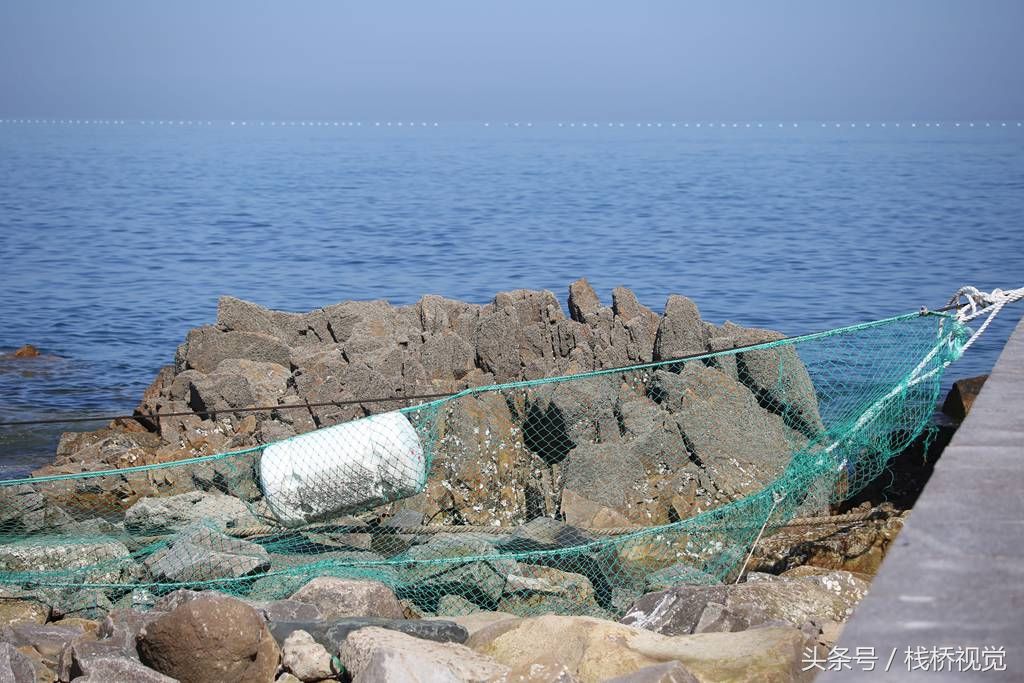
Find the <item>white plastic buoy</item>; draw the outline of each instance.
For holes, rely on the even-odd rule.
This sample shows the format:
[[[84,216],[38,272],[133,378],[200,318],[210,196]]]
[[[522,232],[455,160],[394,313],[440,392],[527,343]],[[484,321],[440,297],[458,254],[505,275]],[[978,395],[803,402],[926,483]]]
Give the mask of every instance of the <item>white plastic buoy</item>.
[[[287,527],[296,527],[344,513],[375,506],[416,494],[426,486],[427,464],[421,443],[415,429],[404,414],[396,411],[372,416],[315,431],[272,444],[264,449],[260,462],[260,484],[269,508],[281,524]]]

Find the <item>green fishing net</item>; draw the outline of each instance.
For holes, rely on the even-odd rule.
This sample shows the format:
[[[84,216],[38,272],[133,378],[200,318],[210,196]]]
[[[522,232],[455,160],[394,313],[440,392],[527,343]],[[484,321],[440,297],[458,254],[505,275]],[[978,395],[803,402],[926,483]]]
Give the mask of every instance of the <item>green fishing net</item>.
[[[830,505],[860,491],[926,428],[937,400],[943,368],[959,355],[968,328],[941,314],[911,314],[836,330],[622,369],[470,389],[447,398],[367,417],[251,449],[162,464],[107,471],[0,481],[0,595],[35,595],[56,605],[143,606],[177,588],[213,589],[259,601],[286,598],[313,577],[331,576],[384,581],[411,608],[423,614],[455,614],[484,609],[526,614],[542,612],[618,617],[643,593],[683,582],[712,583],[736,578],[758,535],[768,535],[794,517],[827,514]]]

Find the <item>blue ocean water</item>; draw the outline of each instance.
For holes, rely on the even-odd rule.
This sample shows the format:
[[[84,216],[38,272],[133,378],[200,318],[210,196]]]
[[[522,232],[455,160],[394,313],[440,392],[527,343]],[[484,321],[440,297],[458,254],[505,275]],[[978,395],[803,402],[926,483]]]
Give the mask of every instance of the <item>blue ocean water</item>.
[[[445,124],[431,126],[203,124],[36,124],[0,123],[0,352],[31,342],[58,359],[0,365],[0,420],[130,411],[160,366],[168,363],[189,328],[213,321],[218,295],[229,294],[280,309],[302,311],[352,298],[411,303],[427,292],[484,303],[498,291],[516,288],[550,288],[564,300],[568,282],[585,275],[608,302],[612,287],[625,284],[658,311],[669,293],[687,294],[697,302],[705,319],[770,327],[793,335],[940,305],[963,283],[986,288],[1024,286],[1024,131],[1019,124],[859,125],[669,126]],[[0,468],[48,460],[59,428],[0,428]],[[951,372],[955,377],[988,371],[1022,309],[1011,309]]]

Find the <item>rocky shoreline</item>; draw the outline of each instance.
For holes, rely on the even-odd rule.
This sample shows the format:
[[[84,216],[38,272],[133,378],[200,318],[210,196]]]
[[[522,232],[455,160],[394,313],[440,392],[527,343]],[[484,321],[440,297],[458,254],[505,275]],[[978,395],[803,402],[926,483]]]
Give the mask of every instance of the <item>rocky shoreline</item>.
[[[823,430],[811,376],[790,347],[738,353],[642,377],[600,376],[579,386],[553,385],[514,396],[478,395],[437,418],[436,451],[425,491],[349,520],[345,533],[293,535],[325,562],[426,562],[394,582],[373,574],[289,573],[297,560],[269,543],[270,552],[240,531],[259,527],[262,494],[249,468],[215,460],[209,467],[155,469],[137,475],[89,478],[87,485],[15,487],[0,491],[0,531],[9,534],[78,534],[105,558],[80,582],[184,584],[238,580],[243,592],[177,590],[162,596],[109,588],[50,592],[0,587],[0,680],[291,681],[654,681],[809,680],[805,659],[827,654],[902,524],[901,510],[885,505],[858,523],[781,530],[756,547],[747,572],[721,585],[679,585],[678,543],[669,559],[651,542],[615,547],[581,565],[538,564],[533,555],[592,542],[606,529],[650,527],[675,522],[746,496],[778,476],[790,452]],[[216,324],[193,330],[146,392],[132,420],[118,420],[99,430],[63,435],[54,461],[34,476],[61,475],[163,463],[263,444],[409,404],[413,396],[454,393],[470,387],[595,371],[779,340],[773,331],[707,323],[689,298],[671,295],[661,316],[638,303],[630,290],[617,288],[607,308],[583,279],[570,285],[567,318],[552,292],[518,291],[499,294],[485,307],[429,296],[412,306],[392,307],[386,302],[347,302],[303,314],[276,312],[226,296],[221,300]],[[0,548],[0,568],[7,571],[50,570],[66,565],[76,549],[58,544],[40,548]],[[429,570],[430,563],[467,555],[481,558],[452,572]],[[495,530],[492,534],[427,533],[426,524]],[[803,510],[823,513],[828,502],[809,498]],[[137,538],[163,539],[154,551],[136,544]]]

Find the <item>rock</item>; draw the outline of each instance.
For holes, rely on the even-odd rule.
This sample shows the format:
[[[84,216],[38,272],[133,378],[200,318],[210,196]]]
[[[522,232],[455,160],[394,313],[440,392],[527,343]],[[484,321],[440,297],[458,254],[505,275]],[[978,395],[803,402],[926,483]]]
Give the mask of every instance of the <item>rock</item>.
[[[321,621],[325,618],[319,607],[314,604],[296,600],[286,599],[261,602],[248,601],[249,603],[261,613],[269,623],[281,622],[314,621]]]
[[[270,626],[272,634],[280,644],[297,631],[304,631],[330,652],[337,652],[351,632],[368,627],[382,628],[397,631],[417,638],[439,642],[465,643],[469,635],[467,629],[451,620],[439,619],[390,619],[378,617],[352,617],[322,621],[290,622],[272,622]]]
[[[498,610],[519,614],[526,614],[546,612],[571,613],[584,613],[598,608],[594,586],[586,576],[561,570],[551,567],[519,563],[517,574],[510,574],[502,596],[498,604]]]
[[[404,590],[413,599],[431,612],[435,612],[436,602],[442,595],[451,594],[460,595],[485,607],[494,605],[501,597],[508,575],[517,572],[516,561],[502,558],[492,543],[476,534],[436,534],[425,544],[411,548],[405,555],[411,561],[403,573],[408,582]],[[467,556],[477,558],[467,562]]]
[[[119,647],[126,651],[135,651],[136,641],[138,635],[145,626],[163,615],[165,612],[154,610],[143,612],[132,609],[116,609],[107,614],[99,624],[97,631],[97,637]]]
[[[51,666],[51,664],[56,664],[51,660],[47,661],[33,648],[29,646],[23,646],[16,649],[22,654],[28,658],[31,662],[35,672],[35,683],[52,683],[57,680],[57,674]],[[4,680],[2,674],[0,674],[0,680]],[[14,679],[17,683],[19,679]],[[34,679],[27,679],[31,681]]]
[[[549,517],[538,517],[517,528],[513,532],[496,543],[495,547],[503,552],[523,552],[569,548],[592,542],[593,538],[574,526]]]
[[[96,660],[120,660],[127,659],[135,661],[138,665],[138,657],[133,643],[129,646],[116,641],[98,640],[91,634],[85,634],[67,643],[60,653],[57,665],[58,678],[62,681],[66,681],[82,676],[87,676],[92,673],[90,663]],[[145,669],[140,664],[138,668]]]
[[[7,598],[0,598],[0,628],[17,623],[26,622],[41,624],[46,622],[50,614],[50,607],[38,601]]]
[[[677,661],[645,667],[634,672],[608,679],[604,683],[700,683],[700,680],[681,663]]]
[[[162,582],[185,583],[218,579],[247,577],[267,570],[270,566],[270,559],[266,550],[258,544],[229,537],[197,521],[174,537],[166,548],[159,550],[144,561],[144,566],[156,580]]]
[[[603,308],[596,293],[584,277],[569,285],[568,307],[571,319],[583,323],[588,322],[588,317],[592,319],[600,313]]]
[[[352,677],[353,683],[369,683],[379,681],[406,681],[410,683],[432,683],[436,681],[464,681],[468,683],[484,682],[508,672],[507,667],[462,645],[421,640],[395,631],[370,627],[352,633],[341,648],[340,660]]]
[[[181,370],[194,369],[204,374],[214,372],[222,361],[230,359],[246,359],[252,361],[277,364],[285,367],[289,366],[290,351],[287,345],[271,335],[237,330],[223,331],[213,327],[200,327],[189,332],[185,342],[178,350],[177,367]]]
[[[440,621],[453,623],[465,630],[468,638],[478,631],[499,622],[511,620],[516,621],[521,618],[516,615],[504,612],[486,611],[478,610],[474,612],[454,614],[445,616],[427,617],[421,621]],[[465,643],[466,639],[458,640],[453,638],[452,642]]]
[[[260,362],[243,358],[229,358],[218,363],[214,371],[197,377],[190,383],[189,403],[193,409],[202,413],[212,411],[211,419],[217,419],[223,413],[231,414],[231,408],[248,408],[258,406],[275,406],[286,393],[291,372],[285,365],[275,362]],[[271,413],[254,413],[268,419]],[[233,413],[237,420],[245,416],[241,413]]]
[[[262,618],[254,609],[235,599],[216,595],[209,595],[185,603],[143,627],[138,637],[138,652],[143,663],[162,673],[186,683],[242,681],[247,682],[273,681],[278,667],[279,649]]]
[[[768,627],[740,633],[716,633],[670,637],[594,618],[547,615],[522,620],[511,625],[501,623],[473,634],[467,644],[476,651],[490,656],[509,667],[522,666],[543,655],[564,664],[572,674],[584,682],[604,680],[668,662],[679,661],[700,680],[792,680],[799,672],[804,635],[798,629],[787,627]]]
[[[144,536],[154,536],[179,531],[199,520],[220,530],[260,525],[244,502],[233,496],[197,491],[159,498],[142,497],[125,512],[125,528],[131,533]]]
[[[296,630],[287,637],[282,646],[282,666],[303,681],[318,681],[332,676],[331,655],[325,648],[314,640],[306,631]]]
[[[166,676],[143,665],[138,660],[127,657],[114,655],[98,655],[82,661],[77,661],[71,672],[75,677],[71,679],[71,683],[109,683],[113,681],[131,681],[135,683],[177,683],[177,679]]]
[[[942,405],[942,412],[949,417],[956,421],[962,421],[967,415],[989,375],[981,375],[975,377],[960,379],[954,382]]]
[[[86,538],[79,540],[50,539],[45,544],[31,538],[0,545],[0,571],[15,572],[67,572],[62,578],[65,582],[100,583],[122,583],[132,576],[136,567],[129,550],[121,541]]]
[[[287,672],[282,672],[276,680],[276,683],[300,683],[300,679],[292,674]]]
[[[846,572],[833,572],[826,574],[796,578],[788,577],[775,577],[771,580],[748,581],[743,583],[711,586],[681,585],[640,597],[621,619],[622,623],[668,635],[675,635],[719,631],[738,631],[776,621],[788,623],[797,627],[812,619],[826,619],[841,622],[849,616],[867,590],[867,583]]]
[[[655,361],[669,360],[703,352],[705,348],[705,331],[696,305],[688,298],[672,294],[667,300],[664,311],[664,315],[658,327],[653,356]]]
[[[35,358],[40,356],[41,354],[38,348],[31,344],[25,344],[16,350],[12,355],[16,358]]]
[[[0,681],[14,683],[18,683],[36,680],[37,674],[34,662],[24,654],[18,651],[13,645],[0,641]]]
[[[308,582],[291,596],[290,600],[313,604],[319,609],[324,619],[331,619],[368,616],[399,619],[403,617],[403,609],[393,591],[386,585],[380,582],[329,577],[319,577]]]
[[[578,683],[579,679],[574,676],[568,666],[550,657],[542,657],[534,661],[511,668],[508,672],[492,679],[490,683]]]
[[[32,647],[45,658],[56,659],[67,644],[84,634],[84,630],[80,627],[60,627],[48,624],[42,625],[22,622],[0,630],[0,642],[7,642],[16,647]]]
[[[98,589],[87,589],[77,590],[71,589],[57,598],[53,607],[53,618],[58,617],[64,619],[79,619],[92,621],[103,618],[114,606],[106,592]]]
[[[738,498],[759,490],[780,475],[790,460],[793,450],[805,441],[799,434],[787,428],[782,418],[762,409],[748,389],[721,372],[698,363],[688,363],[679,374],[660,370],[655,372],[650,393],[667,410],[673,414],[691,452],[719,492],[729,498]]]

